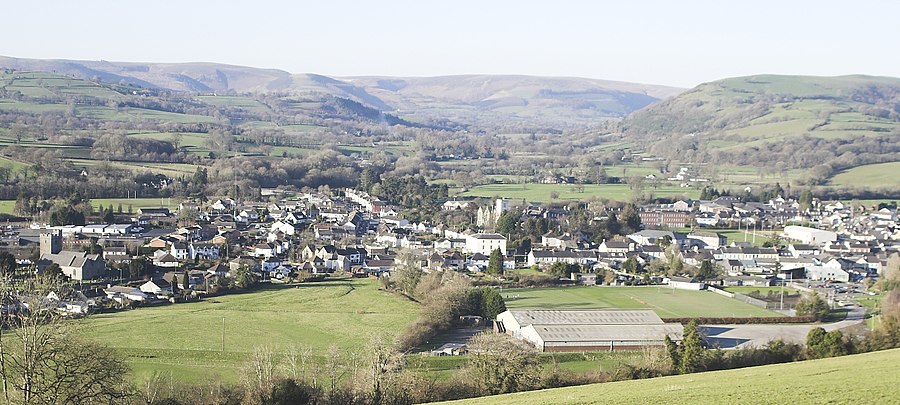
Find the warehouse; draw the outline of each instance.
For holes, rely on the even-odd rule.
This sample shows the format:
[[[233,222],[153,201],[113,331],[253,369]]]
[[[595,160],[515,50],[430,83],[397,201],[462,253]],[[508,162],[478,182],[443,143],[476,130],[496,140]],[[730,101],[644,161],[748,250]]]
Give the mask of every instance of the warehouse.
[[[794,240],[800,241],[802,243],[817,246],[836,241],[838,236],[835,232],[800,226],[786,226],[782,235],[783,237]]]
[[[664,340],[667,335],[674,341],[682,340],[683,328],[681,324],[664,322],[652,310],[636,309],[606,309],[604,310],[509,310],[497,315],[495,327],[499,331],[528,342],[544,352],[619,350],[634,350],[646,346],[660,346],[664,344]]]

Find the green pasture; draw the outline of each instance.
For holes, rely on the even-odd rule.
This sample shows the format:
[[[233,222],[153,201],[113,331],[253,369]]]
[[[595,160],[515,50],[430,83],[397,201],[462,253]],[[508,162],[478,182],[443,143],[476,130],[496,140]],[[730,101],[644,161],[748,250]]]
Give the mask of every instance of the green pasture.
[[[621,366],[640,362],[642,358],[642,352],[617,351],[613,352],[550,353],[538,353],[539,361],[543,367],[551,367],[557,364],[560,369],[581,373],[586,373],[604,371],[611,371]],[[449,379],[457,369],[464,367],[468,359],[466,356],[435,356],[422,355],[407,357],[405,366],[425,374],[430,378],[441,379]]]
[[[80,322],[85,336],[99,341],[123,353],[134,370],[135,377],[140,380],[154,371],[170,371],[178,379],[194,380],[218,376],[229,381],[237,381],[239,367],[256,348],[265,347],[280,353],[293,349],[309,348],[315,356],[324,357],[331,346],[335,346],[345,354],[363,349],[374,335],[383,335],[389,343],[418,313],[418,305],[399,296],[379,290],[379,282],[369,279],[349,279],[297,285],[266,285],[254,291],[208,298],[200,302],[143,308],[115,313],[93,315]],[[223,333],[225,341],[224,352],[222,346]]]
[[[891,162],[889,163],[884,163],[865,165],[856,167],[840,172],[831,178],[830,184],[840,186],[865,187],[863,186],[882,188],[900,188],[900,162]]]
[[[896,366],[900,359],[900,349],[891,350],[809,361],[637,380],[596,384],[519,393],[457,401],[453,403],[538,405],[553,404],[715,404],[783,404],[787,403],[806,404],[851,404],[884,404],[897,402],[896,389],[898,380]],[[783,383],[784,389],[772,388]]]
[[[695,291],[675,290],[665,286],[655,287],[612,287],[579,286],[571,287],[504,289],[502,293],[508,309],[593,309],[616,308],[651,308],[661,317],[732,317],[779,316],[779,314],[707,291]]]
[[[555,201],[551,197],[552,192],[560,193],[556,201],[571,200],[586,200],[592,198],[606,198],[612,200],[627,201],[631,199],[632,191],[628,184],[587,184],[583,185],[527,183],[523,184],[491,184],[475,186],[459,194],[464,197],[498,197],[516,199],[524,199],[531,202],[546,202]],[[695,189],[672,186],[662,186],[656,187],[646,183],[643,187],[644,194],[656,197],[672,197],[683,196],[696,199],[699,195],[699,191]],[[580,191],[582,186],[584,191]]]
[[[95,209],[106,208],[113,204],[114,210],[121,204],[123,208],[123,212],[127,213],[129,204],[132,208],[133,213],[137,213],[139,208],[168,208],[171,210],[176,210],[180,204],[181,200],[177,198],[104,198],[100,199],[91,199],[91,204]]]
[[[256,113],[266,113],[271,111],[267,106],[254,99],[249,97],[233,96],[199,96],[196,98],[205,103],[224,108],[237,108]]]
[[[134,173],[138,173],[151,172],[155,174],[162,174],[171,177],[176,177],[193,175],[199,166],[191,164],[183,163],[143,162],[102,161],[87,159],[72,158],[68,160],[76,167],[85,168],[90,173],[92,167],[102,164],[107,165],[119,169],[128,170]]]

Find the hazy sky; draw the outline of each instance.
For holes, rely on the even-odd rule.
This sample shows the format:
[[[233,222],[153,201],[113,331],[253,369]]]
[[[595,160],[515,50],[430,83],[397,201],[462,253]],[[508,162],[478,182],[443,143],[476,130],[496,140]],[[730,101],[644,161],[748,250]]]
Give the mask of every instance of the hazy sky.
[[[424,76],[475,73],[575,76],[687,87],[726,77],[764,73],[836,75],[857,73],[900,77],[900,0],[814,1],[701,1],[681,0],[659,1],[489,1],[448,0],[444,1],[192,1],[65,0],[3,2],[0,51],[1,55],[30,58],[158,62],[207,61],[339,76],[356,75]]]

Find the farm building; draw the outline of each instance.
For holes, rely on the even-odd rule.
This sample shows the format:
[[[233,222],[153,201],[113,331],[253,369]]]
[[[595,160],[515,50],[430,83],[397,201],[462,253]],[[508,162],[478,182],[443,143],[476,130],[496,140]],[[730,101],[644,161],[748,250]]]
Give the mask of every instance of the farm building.
[[[616,350],[634,350],[644,346],[660,346],[664,344],[664,340],[667,335],[674,341],[681,341],[683,332],[683,325],[675,323],[664,323],[653,310],[639,309],[607,309],[603,310],[509,310],[497,315],[495,327],[499,331],[528,342],[545,352]]]

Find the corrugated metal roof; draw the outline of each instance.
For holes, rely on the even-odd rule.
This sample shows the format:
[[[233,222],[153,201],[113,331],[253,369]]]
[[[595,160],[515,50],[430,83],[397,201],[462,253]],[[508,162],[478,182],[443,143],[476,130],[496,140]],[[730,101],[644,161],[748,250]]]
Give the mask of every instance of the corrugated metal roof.
[[[510,312],[520,326],[532,325],[606,325],[660,325],[664,323],[654,311],[647,309],[614,309],[610,310],[511,310]]]
[[[568,343],[575,344],[604,344],[611,341],[619,342],[624,341],[638,342],[645,341],[662,341],[667,334],[674,340],[682,340],[683,328],[681,324],[673,323],[672,324],[650,325],[582,325],[574,326],[552,325],[537,325],[533,326],[545,345],[562,344]]]

